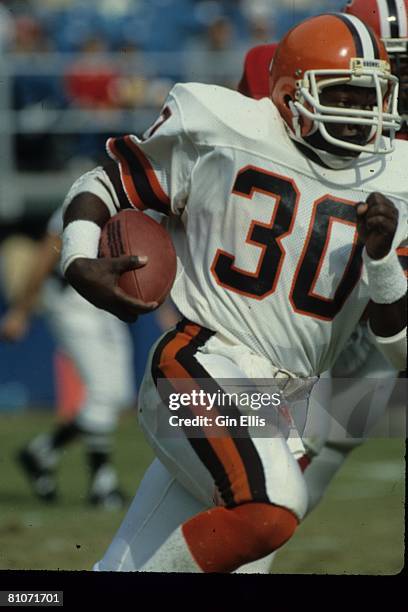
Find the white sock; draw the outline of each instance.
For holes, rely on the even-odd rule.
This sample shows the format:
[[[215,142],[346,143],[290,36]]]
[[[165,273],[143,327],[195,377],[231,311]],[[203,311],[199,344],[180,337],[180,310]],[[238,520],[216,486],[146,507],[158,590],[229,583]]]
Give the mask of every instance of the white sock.
[[[97,569],[101,571],[139,571],[142,567],[168,538],[178,526],[206,508],[198,501],[183,487],[171,475],[159,460],[155,459],[146,472],[125,517]]]
[[[61,453],[57,450],[52,448],[50,436],[47,434],[40,434],[31,441],[28,446],[28,450],[34,454],[37,460],[44,469],[53,469],[56,465],[58,461]]]
[[[202,571],[194,559],[192,555],[182,532],[181,526],[176,529],[164,543],[142,567],[140,571],[151,572],[166,572],[189,573],[202,573]]]
[[[90,490],[90,495],[98,495],[102,496],[110,493],[118,487],[118,478],[115,469],[109,464],[100,467],[96,472],[93,478]]]

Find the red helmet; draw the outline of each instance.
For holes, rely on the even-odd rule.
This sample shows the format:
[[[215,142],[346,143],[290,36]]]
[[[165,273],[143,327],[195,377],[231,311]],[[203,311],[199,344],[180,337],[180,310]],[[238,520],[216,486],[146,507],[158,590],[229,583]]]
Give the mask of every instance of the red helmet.
[[[258,99],[269,96],[269,73],[270,65],[278,43],[270,43],[272,44],[259,45],[250,49],[247,53],[244,62],[244,71],[238,86],[238,91],[246,96]]]
[[[370,28],[356,17],[340,13],[331,13],[310,18],[291,29],[277,46],[270,72],[270,84],[271,98],[297,140],[301,140],[319,130],[323,138],[332,145],[355,151],[374,153],[389,153],[392,149],[392,139],[399,126],[400,119],[397,110],[398,79],[391,74],[388,56],[383,44]],[[377,102],[374,108],[368,110],[360,108],[343,108],[321,105],[320,96],[323,89],[334,85],[348,85],[372,88],[376,91]],[[370,142],[363,145],[347,142],[330,135],[325,125],[329,123],[369,125],[372,129]],[[383,129],[389,130],[391,138],[390,142],[381,138]]]

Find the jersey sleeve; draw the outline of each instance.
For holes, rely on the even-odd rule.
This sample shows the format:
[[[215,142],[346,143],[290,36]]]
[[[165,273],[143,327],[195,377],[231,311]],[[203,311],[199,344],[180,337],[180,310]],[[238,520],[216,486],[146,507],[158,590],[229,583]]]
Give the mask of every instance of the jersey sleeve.
[[[62,216],[74,198],[82,193],[90,193],[98,197],[106,206],[111,216],[115,215],[121,208],[120,203],[115,188],[106,172],[100,165],[92,170],[87,172],[78,178],[73,184],[69,190],[62,204]]]
[[[146,131],[142,138],[132,135],[108,139],[107,144],[107,153],[117,164],[109,164],[104,168],[114,186],[121,208],[133,207],[142,210],[149,208],[163,214],[181,214],[186,204],[190,190],[191,175],[198,156],[197,150],[184,128],[181,108],[176,96],[174,88],[170,93],[160,115],[153,125]]]

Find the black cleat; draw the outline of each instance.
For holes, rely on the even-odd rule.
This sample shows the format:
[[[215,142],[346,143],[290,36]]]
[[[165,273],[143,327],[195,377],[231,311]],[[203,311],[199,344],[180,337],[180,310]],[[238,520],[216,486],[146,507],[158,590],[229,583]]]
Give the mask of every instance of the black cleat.
[[[42,466],[34,453],[26,448],[24,448],[17,454],[17,459],[23,471],[26,475],[36,497],[45,502],[54,502],[57,498],[57,492],[55,479],[52,471]]]

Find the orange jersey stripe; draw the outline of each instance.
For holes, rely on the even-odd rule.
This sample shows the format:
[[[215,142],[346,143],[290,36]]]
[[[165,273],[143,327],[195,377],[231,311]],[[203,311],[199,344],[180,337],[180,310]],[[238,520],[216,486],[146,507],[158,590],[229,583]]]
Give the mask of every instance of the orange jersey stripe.
[[[151,187],[156,197],[166,206],[170,207],[170,199],[164,191],[161,186],[158,180],[154,170],[150,162],[140,148],[131,140],[130,136],[125,136],[125,141],[134,154],[136,155],[143,167],[148,180]]]
[[[121,178],[124,189],[130,203],[135,207],[144,210],[146,207],[139,197],[132,178],[130,168],[128,163],[124,156],[118,151],[114,138],[110,138],[107,143],[107,150],[119,165]]]
[[[252,494],[244,463],[231,436],[225,427],[225,436],[211,437],[212,428],[202,427],[206,439],[222,465],[232,485],[232,491],[235,503],[251,500]],[[179,332],[162,350],[159,361],[159,367],[166,377],[172,381],[172,385],[180,393],[189,392],[193,389],[197,390],[201,388],[197,382],[177,359],[177,353],[188,345],[201,331],[200,326],[190,324],[185,327],[184,332]],[[191,411],[195,414],[205,414],[205,407],[191,406]],[[236,474],[242,474],[242,478],[237,481]]]

